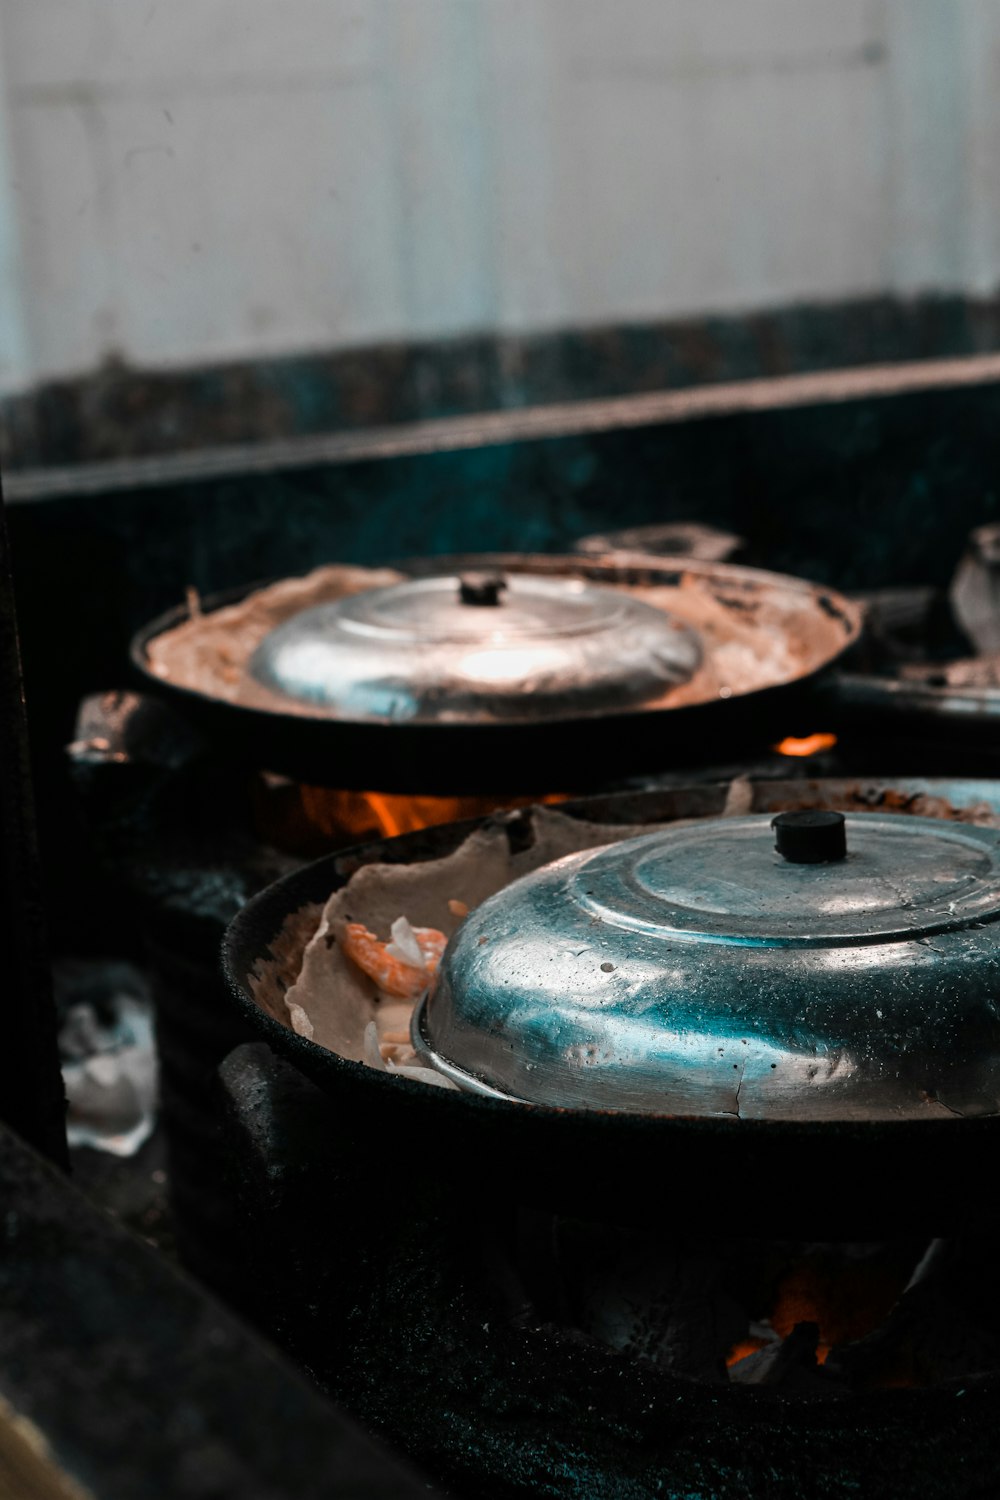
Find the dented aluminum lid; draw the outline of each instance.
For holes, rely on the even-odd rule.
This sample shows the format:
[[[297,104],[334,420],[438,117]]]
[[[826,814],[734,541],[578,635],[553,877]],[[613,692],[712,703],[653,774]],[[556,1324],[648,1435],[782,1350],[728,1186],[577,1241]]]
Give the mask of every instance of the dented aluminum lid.
[[[506,888],[469,915],[445,952],[438,988],[414,1018],[414,1040],[442,1071],[468,1089],[539,1104],[687,1115],[808,1120],[995,1113],[1000,1103],[1000,832],[906,815],[823,813],[708,820],[665,830],[556,861]]]
[[[368,721],[473,722],[532,720],[628,707],[655,700],[693,675],[703,659],[698,635],[663,611],[616,589],[569,578],[473,573],[417,579],[361,593],[300,613],[269,632],[250,661],[249,675],[274,692],[307,705],[317,716]]]

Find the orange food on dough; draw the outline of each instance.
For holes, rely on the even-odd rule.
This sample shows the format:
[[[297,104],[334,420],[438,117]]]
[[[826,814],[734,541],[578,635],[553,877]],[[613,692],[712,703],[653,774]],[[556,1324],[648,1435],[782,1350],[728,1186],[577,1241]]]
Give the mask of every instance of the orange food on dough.
[[[350,959],[386,994],[415,1001],[428,987],[437,969],[448,939],[438,929],[413,927],[412,932],[424,960],[423,968],[409,964],[388,953],[388,945],[359,922],[347,923],[342,947]]]

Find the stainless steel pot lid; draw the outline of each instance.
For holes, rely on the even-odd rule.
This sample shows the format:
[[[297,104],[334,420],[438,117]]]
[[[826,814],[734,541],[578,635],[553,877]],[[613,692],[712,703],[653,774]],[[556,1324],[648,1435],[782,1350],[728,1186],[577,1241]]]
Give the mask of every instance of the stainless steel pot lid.
[[[654,700],[692,676],[703,659],[698,635],[665,613],[618,590],[571,579],[512,574],[469,574],[418,579],[369,591],[300,613],[271,631],[250,659],[249,674],[270,690],[309,705],[318,716],[345,719],[441,722],[535,719],[603,711]]]
[[[469,1089],[541,1104],[675,1114],[806,1120],[994,1113],[1000,1102],[1000,832],[903,815],[820,812],[712,820],[666,830],[558,861],[511,885],[470,914],[446,950],[437,989],[414,1018],[414,1040],[441,1070]]]

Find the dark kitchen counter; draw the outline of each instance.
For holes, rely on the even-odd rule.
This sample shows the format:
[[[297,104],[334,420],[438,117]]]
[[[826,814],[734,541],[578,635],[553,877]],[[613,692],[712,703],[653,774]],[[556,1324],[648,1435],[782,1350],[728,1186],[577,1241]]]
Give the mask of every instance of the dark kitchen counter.
[[[280,1500],[408,1500],[431,1493],[427,1486],[336,1410],[241,1324],[149,1248],[92,1207],[59,1173],[0,1128],[0,1189],[5,1207],[0,1275],[0,1339],[4,1352],[0,1383],[0,1493],[20,1499],[35,1494],[77,1500],[83,1491],[94,1500]]]

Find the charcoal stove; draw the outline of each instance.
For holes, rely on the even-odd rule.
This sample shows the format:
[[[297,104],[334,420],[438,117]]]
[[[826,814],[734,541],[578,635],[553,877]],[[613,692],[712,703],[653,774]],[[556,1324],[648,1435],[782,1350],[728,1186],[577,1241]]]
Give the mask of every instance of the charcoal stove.
[[[129,896],[139,895],[145,939],[156,981],[166,1120],[174,1164],[172,1183],[181,1249],[188,1263],[212,1285],[232,1293],[234,1281],[228,1205],[218,1196],[212,1075],[221,1058],[246,1037],[222,1001],[214,961],[223,926],[250,895],[300,861],[367,832],[394,833],[531,801],[548,785],[562,798],[571,787],[593,789],[646,766],[685,763],[698,769],[667,774],[674,785],[721,774],[704,768],[722,743],[731,757],[752,754],[778,776],[790,761],[767,750],[768,741],[779,740],[794,754],[816,743],[827,747],[820,762],[826,770],[868,768],[873,740],[842,723],[841,683],[829,677],[679,711],[637,737],[615,711],[547,725],[540,740],[537,725],[383,724],[353,726],[219,703],[150,676],[150,645],[190,617],[191,604],[153,622],[137,636],[132,649],[144,682],[166,698],[107,698],[90,706],[96,722],[80,724],[77,763],[93,786],[98,782],[119,798],[110,858],[129,867]],[[494,575],[520,566],[544,583],[550,576],[635,586],[673,583],[687,573],[721,579],[739,598],[757,598],[769,575],[685,559],[683,570],[659,557],[618,554],[613,561],[514,557],[505,554],[408,564],[415,582],[445,567]],[[834,595],[801,585],[803,601],[817,600],[842,641],[856,635],[856,616]],[[910,741],[903,755],[895,740],[877,752],[877,760],[921,772],[924,758],[938,771],[933,745]],[[995,756],[979,741],[948,744],[945,769],[993,769]],[[223,614],[246,595],[245,590],[195,605],[208,615]],[[248,747],[292,775],[254,772]],[[842,735],[790,738],[830,724]],[[206,855],[205,827],[212,827],[211,855]],[[882,644],[879,665],[892,658]]]
[[[225,922],[250,894],[304,854],[314,854],[368,827],[417,826],[609,784],[626,774],[700,754],[699,747],[723,732],[734,748],[761,745],[795,724],[815,680],[858,635],[859,612],[834,592],[759,571],[692,559],[630,565],[590,559],[492,555],[413,561],[400,573],[330,569],[289,585],[294,613],[282,599],[262,636],[259,614],[274,588],[193,601],[146,626],[134,639],[131,657],[153,702],[116,698],[91,704],[79,727],[75,754],[84,777],[121,790],[126,805],[111,859],[130,868],[129,895],[138,894],[157,995],[165,1116],[175,1168],[172,1181],[181,1249],[189,1263],[213,1286],[233,1291],[225,1205],[219,1201],[210,1098],[212,1069],[241,1036],[220,999],[214,953]],[[303,645],[285,637],[305,626],[319,633],[305,641],[307,655],[329,649],[323,631],[341,630],[333,659],[350,663],[355,679],[339,684],[347,704],[330,708],[274,677],[274,659],[249,673],[255,693],[248,703],[234,700],[225,674],[205,686],[164,671],[165,643],[207,623],[226,673],[240,609],[249,612],[258,663],[273,643],[287,664]],[[703,595],[734,630],[765,632],[773,615],[802,644],[785,681],[744,693],[714,679],[690,625],[642,597],[684,599]],[[145,760],[152,771],[146,790],[129,785],[126,770]],[[337,604],[323,597],[332,580],[347,591]],[[183,714],[188,737],[171,729],[171,708]],[[206,858],[205,826],[213,827],[212,854]],[[537,656],[535,679],[525,664]]]
[[[393,1406],[410,1395],[404,1442],[441,1462],[441,1447],[465,1453],[449,1470],[470,1493],[482,1493],[483,1474],[498,1485],[519,1441],[525,1454],[515,1478],[523,1493],[544,1493],[553,1472],[574,1476],[582,1493],[600,1494],[616,1462],[621,1483],[653,1485],[667,1468],[693,1491],[746,1493],[745,1466],[782,1468],[785,1493],[839,1491],[846,1446],[858,1446],[846,1467],[891,1494],[904,1441],[928,1461],[928,1493],[944,1493],[945,1455],[950,1444],[970,1454],[970,1470],[990,1463],[976,1443],[988,1419],[980,1386],[932,1407],[889,1407],[878,1392],[870,1409],[837,1420],[796,1458],[802,1424],[818,1430],[819,1420],[799,1414],[794,1435],[782,1443],[786,1396],[774,1391],[773,1416],[762,1418],[760,1403],[746,1405],[746,1415],[715,1420],[714,1397],[683,1381],[653,1408],[662,1425],[666,1403],[677,1408],[670,1453],[639,1420],[650,1383],[641,1381],[616,1407],[608,1389],[628,1379],[556,1320],[560,1309],[535,1284],[531,1290],[555,1325],[559,1355],[514,1324],[516,1375],[503,1377],[509,1342],[486,1346],[485,1321],[495,1330],[498,1282],[506,1308],[517,1302],[524,1261],[496,1251],[493,1226],[485,1238],[489,1277],[479,1275],[478,1229],[471,1272],[465,1252],[469,1236],[453,1203],[402,1193],[398,1213],[388,1214],[383,1185],[360,1184],[337,1158],[329,1166],[354,1194],[360,1218],[345,1215],[351,1243],[320,1261],[308,1248],[315,1226],[318,1156],[298,1153],[298,1124],[311,1119],[311,1132],[334,1129],[327,1099],[310,1095],[299,1073],[284,1072],[264,1055],[243,1052],[226,1069],[232,1126],[240,1143],[241,1200],[253,1230],[254,1266],[248,1285],[260,1315],[334,1391],[356,1387],[367,1420],[390,1431],[399,1420]],[[163,961],[176,969],[176,1001],[185,1014],[223,1015],[214,986],[213,946],[225,917],[283,867],[271,826],[261,835],[260,805],[293,802],[301,810],[309,777],[257,782],[256,813],[233,759],[208,757],[165,774],[138,821],[148,833],[143,886],[164,933]],[[989,743],[978,743],[975,758],[950,735],[933,762],[924,720],[919,740],[878,749],[871,724],[859,716],[848,731],[829,705],[806,716],[771,726],[755,745],[820,728],[839,732],[839,744],[823,752],[824,769],[862,770],[877,765],[959,771],[996,765]],[[412,1284],[415,1268],[426,1267],[435,1296],[408,1317],[397,1344],[426,1386],[426,1400],[412,1401],[412,1379],[360,1354],[383,1336],[384,1314]],[[374,1305],[334,1311],[321,1295],[332,1283],[353,1277]],[[585,1443],[551,1444],[552,1402],[584,1427]],[[638,1455],[631,1472],[607,1434],[615,1422],[631,1425]],[[278,1263],[292,1266],[291,1280],[317,1288],[307,1307],[272,1275]],[[313,815],[293,859],[337,834]],[[190,1101],[194,1076],[207,1079],[210,1070],[187,1054],[177,1062]],[[709,747],[712,760],[746,758],[746,749],[717,736]],[[330,1370],[329,1348],[341,1338],[341,1317],[347,1325],[349,1356],[341,1369]],[[187,1168],[205,1167],[204,1140],[192,1129]],[[504,1431],[479,1432],[484,1392]],[[570,1370],[553,1395],[547,1376],[567,1358]],[[251,1177],[273,1205],[273,1222],[246,1184]],[[207,828],[222,830],[211,861],[204,856]],[[440,1370],[440,1344],[449,1345],[453,1370]],[[937,1420],[941,1411],[958,1413],[957,1427]],[[218,1258],[219,1274],[231,1275],[233,1262]],[[834,1236],[841,1226],[819,1225],[816,1233]],[[580,1403],[580,1389],[593,1391],[594,1400]],[[769,772],[789,763],[773,757]]]
[[[975,1494],[994,1457],[993,1431],[1000,1395],[992,1298],[997,1224],[981,1175],[996,1141],[996,1119],[836,1122],[821,1145],[810,1123],[649,1118],[516,1106],[478,1095],[435,1090],[339,1059],[273,1018],[304,935],[286,920],[373,860],[422,861],[454,850],[469,828],[440,828],[328,857],[257,897],[235,922],[227,946],[227,972],[264,1046],[242,1047],[223,1067],[230,1137],[259,1316],[335,1394],[460,1493],[495,1496],[728,1495]],[[1000,807],[995,786],[824,782],[753,785],[757,812],[841,808],[994,818]],[[569,815],[621,825],[722,812],[728,788],[705,786],[572,804]],[[530,839],[530,814],[513,815],[506,825],[515,844]],[[333,1235],[316,1235],[320,1214],[337,1224]],[[955,1480],[957,1453],[973,1480]],[[839,1280],[849,1307],[827,1293]]]

